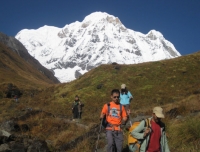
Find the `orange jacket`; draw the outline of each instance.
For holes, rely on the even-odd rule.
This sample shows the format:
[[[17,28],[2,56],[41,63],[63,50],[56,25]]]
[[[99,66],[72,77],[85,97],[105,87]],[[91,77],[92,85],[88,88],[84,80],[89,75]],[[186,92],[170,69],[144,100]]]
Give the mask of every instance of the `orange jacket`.
[[[107,115],[106,118],[106,119],[108,123],[108,127],[106,129],[110,130],[114,129],[115,130],[120,130],[120,126],[122,122],[122,118],[127,117],[127,114],[125,109],[123,105],[120,113],[120,104],[116,104],[115,102],[110,102],[110,110],[108,114],[108,105],[106,104],[104,105],[101,113],[105,115]]]

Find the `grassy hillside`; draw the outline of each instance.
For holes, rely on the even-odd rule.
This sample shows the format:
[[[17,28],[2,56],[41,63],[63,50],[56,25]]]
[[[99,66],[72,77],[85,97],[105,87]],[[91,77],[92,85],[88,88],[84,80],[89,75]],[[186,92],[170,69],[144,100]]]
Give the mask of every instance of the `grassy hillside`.
[[[79,95],[81,99],[85,104],[84,110],[88,112],[83,115],[87,115],[87,119],[96,119],[98,115],[103,104],[110,101],[110,91],[114,88],[120,88],[121,83],[125,83],[132,94],[133,94],[134,98],[132,102],[132,111],[135,112],[146,107],[152,107],[156,105],[160,105],[162,106],[169,103],[175,103],[191,95],[200,93],[200,53],[196,53],[187,56],[183,56],[175,59],[153,62],[131,65],[102,65],[90,71],[76,80],[72,82],[55,86],[49,88],[44,92],[36,97],[38,101],[42,100],[46,102],[44,109],[52,111],[51,109],[51,105],[55,106],[54,107],[53,112],[58,113],[64,113],[68,115],[70,114],[69,106],[72,102],[75,95]],[[61,105],[60,104],[64,106],[60,109],[60,107],[56,108],[56,107]],[[103,86],[99,89],[97,89],[98,85]],[[93,117],[89,117],[89,114],[95,114],[91,116]]]
[[[17,86],[20,89],[26,90],[29,89],[42,89],[42,88],[50,86],[50,84],[55,84],[49,79],[47,79],[47,77],[30,64],[28,63],[23,59],[15,53],[6,47],[4,44],[0,43],[0,57],[1,55],[0,62],[0,86],[2,89],[6,87],[8,83],[12,83],[12,84]]]
[[[30,95],[25,95],[20,98],[20,103],[16,105],[11,101],[5,101],[8,99],[2,99],[1,102],[7,110],[0,114],[6,118],[17,115],[12,111],[20,111],[28,107],[35,109],[39,109],[53,114],[56,116],[63,116],[66,118],[71,118],[71,105],[74,99],[75,95],[79,95],[81,100],[85,105],[83,109],[83,119],[80,121],[86,125],[99,122],[99,116],[102,106],[106,103],[110,101],[110,91],[115,88],[120,89],[120,84],[125,83],[134,97],[131,104],[132,117],[142,113],[147,114],[151,114],[151,109],[155,106],[162,106],[166,112],[176,108],[176,115],[179,115],[185,119],[177,119],[170,115],[164,120],[167,124],[169,143],[172,151],[180,152],[192,150],[193,151],[197,150],[200,137],[199,126],[200,125],[199,116],[196,112],[200,111],[200,52],[198,52],[193,54],[173,59],[132,65],[120,65],[116,64],[106,65],[102,65],[90,71],[76,80],[69,83],[58,84],[49,86],[49,84],[43,79],[42,74],[37,74],[33,76],[27,73],[21,74],[23,71],[16,70],[12,68],[8,69],[4,67],[15,67],[16,65],[21,66],[16,60],[15,64],[4,62],[1,66],[9,78],[1,77],[1,82],[9,82],[11,81],[23,88],[34,88],[38,87],[39,91],[35,93],[34,97],[30,97]],[[27,123],[31,126],[31,130],[30,134],[39,138],[53,140],[54,146],[59,145],[63,142],[74,138],[83,133],[80,128],[75,131],[73,128],[63,124],[62,133],[60,133],[54,128],[59,127],[60,121],[56,119],[42,116],[37,116],[19,123]],[[83,150],[87,152],[91,147],[91,140],[86,140],[73,150],[73,152]],[[18,73],[17,78],[9,79],[10,73],[14,74]],[[46,124],[51,124],[47,127],[42,127]],[[173,140],[179,137],[179,141]],[[33,70],[28,67],[27,70]],[[56,140],[58,137],[61,141]]]

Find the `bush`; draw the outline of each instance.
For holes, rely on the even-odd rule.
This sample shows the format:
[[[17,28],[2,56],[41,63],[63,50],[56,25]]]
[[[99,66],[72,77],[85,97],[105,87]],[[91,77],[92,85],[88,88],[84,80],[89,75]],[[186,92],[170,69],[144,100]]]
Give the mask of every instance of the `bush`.
[[[195,140],[200,139],[200,120],[196,118],[196,119],[194,118],[190,119],[188,118],[181,126],[179,132],[178,130],[178,134],[181,138],[182,136],[182,141],[185,143],[189,143],[191,141],[197,141]]]
[[[4,96],[3,92],[0,91],[0,98],[1,100]]]
[[[172,151],[175,151],[180,152],[178,151],[184,152],[185,150],[185,152],[189,149],[198,150],[196,149],[200,148],[200,145],[197,144],[200,142],[200,120],[198,116],[198,119],[196,115],[196,117],[191,117],[191,116],[189,117],[183,121],[178,123],[179,124],[174,123],[170,125],[169,126],[168,130],[169,136],[169,146],[170,146]]]

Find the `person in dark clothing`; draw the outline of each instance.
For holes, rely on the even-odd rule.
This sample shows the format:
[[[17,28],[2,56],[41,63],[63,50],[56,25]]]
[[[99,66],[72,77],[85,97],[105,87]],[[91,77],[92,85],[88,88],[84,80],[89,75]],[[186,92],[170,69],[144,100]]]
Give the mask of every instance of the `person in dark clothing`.
[[[81,119],[82,113],[82,108],[83,104],[79,101],[78,110],[79,115],[79,119]]]
[[[80,119],[81,118],[82,108],[81,103],[78,96],[76,94],[75,99],[72,106],[73,120],[74,122],[75,120],[76,119]]]

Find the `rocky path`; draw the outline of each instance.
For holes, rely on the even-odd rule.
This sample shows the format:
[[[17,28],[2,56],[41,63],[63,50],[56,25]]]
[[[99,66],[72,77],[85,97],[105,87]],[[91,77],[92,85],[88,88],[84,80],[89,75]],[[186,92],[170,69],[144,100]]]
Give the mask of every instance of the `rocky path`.
[[[16,122],[20,120],[24,121],[29,118],[31,117],[42,113],[46,115],[46,116],[53,117],[53,119],[61,120],[66,123],[71,123],[75,124],[79,127],[84,128],[82,129],[88,130],[86,133],[74,139],[74,140],[64,144],[59,147],[56,151],[63,151],[63,152],[73,148],[82,141],[87,138],[96,134],[97,130],[97,125],[93,125],[89,131],[89,126],[83,124],[76,121],[73,121],[65,116],[55,116],[54,114],[39,110],[27,109],[26,110],[27,112],[23,115],[4,122],[0,124],[0,152],[5,151],[10,151],[14,150],[17,152],[34,152],[36,151],[45,152],[49,151],[46,141],[37,140],[27,136],[19,135],[21,131],[25,132],[29,130],[28,124],[27,126],[26,124],[20,125]]]
[[[140,121],[147,118],[151,117],[152,116],[144,115],[138,115],[137,117],[131,118],[130,118],[125,127],[128,128],[130,127],[133,122]],[[101,133],[100,136],[100,140],[104,140],[105,144],[106,142],[106,137],[105,133]],[[107,145],[105,145],[105,146],[98,149],[97,152],[106,152],[106,149]],[[128,150],[129,152],[128,147],[125,147],[122,152],[128,152]],[[92,152],[94,152],[93,150]]]
[[[59,152],[63,152],[72,149],[85,139],[91,138],[92,141],[93,139],[94,147],[91,151],[94,152],[96,147],[95,143],[96,143],[99,131],[99,124],[95,124],[92,126],[88,126],[84,124],[77,122],[73,121],[69,118],[65,116],[55,116],[54,114],[39,110],[36,110],[28,109],[26,113],[23,115],[4,122],[0,124],[0,152],[3,151],[10,151],[15,150],[15,152],[33,152],[38,151],[45,152],[49,151],[47,144],[48,141],[43,141],[35,139],[33,139],[30,137],[22,135],[15,135],[15,132],[19,134],[19,131],[27,132],[29,129],[28,125],[25,124],[21,125],[17,124],[16,122],[20,120],[25,120],[32,116],[37,115],[41,113],[43,113],[47,116],[52,117],[55,119],[61,120],[66,123],[72,123],[86,130],[86,131],[87,132],[80,136],[69,142],[63,144],[55,151]],[[99,146],[97,152],[106,152],[106,143],[105,132],[102,131],[100,134],[100,140],[104,142],[104,146]],[[130,126],[130,124],[136,121],[140,121],[143,119],[150,117],[151,116],[141,115],[136,116],[138,117],[131,118],[128,122],[126,127]],[[172,117],[176,119],[183,119],[183,117],[177,114],[176,109],[172,109],[165,114],[169,116],[170,117]],[[195,111],[190,113],[192,115],[200,113],[200,111]],[[123,152],[127,152],[127,149],[124,149]]]

